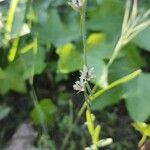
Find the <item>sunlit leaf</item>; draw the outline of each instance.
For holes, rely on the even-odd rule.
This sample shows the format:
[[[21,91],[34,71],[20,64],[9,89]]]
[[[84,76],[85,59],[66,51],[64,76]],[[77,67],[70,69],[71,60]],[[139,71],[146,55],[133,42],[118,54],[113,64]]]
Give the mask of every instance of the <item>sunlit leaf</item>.
[[[8,57],[9,62],[13,61],[15,58],[18,46],[19,42],[19,37],[15,38],[17,39],[14,39],[12,46],[9,52]]]
[[[132,124],[135,129],[139,131],[142,135],[149,136],[150,138],[150,125],[143,122],[136,122]]]
[[[57,49],[57,52],[60,58],[59,57],[58,66],[58,72],[63,73],[67,73],[72,72],[78,70],[82,67],[82,57],[80,53],[78,51],[73,44],[69,43],[67,44],[66,44],[62,46]]]
[[[103,43],[104,42],[106,37],[105,38],[105,34],[101,33],[92,33],[87,39],[87,44],[89,47],[93,46],[97,44]]]

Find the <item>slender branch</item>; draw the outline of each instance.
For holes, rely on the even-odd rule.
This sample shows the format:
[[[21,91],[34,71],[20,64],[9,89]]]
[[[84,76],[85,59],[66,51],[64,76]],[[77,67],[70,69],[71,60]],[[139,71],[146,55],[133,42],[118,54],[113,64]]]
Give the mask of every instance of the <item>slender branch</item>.
[[[73,118],[73,106],[71,100],[69,102],[70,113],[70,117],[71,125],[67,134],[66,135],[64,141],[63,139],[63,143],[61,147],[61,150],[64,150],[66,147],[68,143],[69,139],[74,127]]]
[[[84,3],[83,7],[80,13],[81,21],[80,19],[81,23],[81,32],[82,36],[83,48],[83,52],[84,54],[83,53],[84,57],[83,55],[84,65],[88,66],[87,65],[87,61],[86,46],[86,29],[85,25],[86,15],[86,10],[87,0],[85,0]]]
[[[145,142],[147,137],[144,135],[143,136],[139,143],[138,144],[139,149],[144,143]]]
[[[33,101],[35,109],[36,107],[38,112],[39,111],[40,114],[42,111],[40,107],[39,106],[38,101],[35,90],[32,84],[31,86],[30,95]],[[40,117],[40,123],[42,128],[45,135],[47,135],[48,131],[47,133],[47,128],[42,117]]]
[[[96,93],[95,92],[94,96],[91,96],[89,97],[91,101],[93,101],[98,97],[100,96],[107,91],[117,86],[127,82],[135,78],[141,74],[141,70],[138,70],[134,72],[116,81],[115,81],[109,85],[108,86],[107,88],[103,89],[102,89]],[[80,118],[84,112],[87,107],[87,104],[88,103],[84,102],[81,107],[73,124],[76,125],[78,122]],[[73,125],[72,127],[69,131],[65,138],[65,141],[70,141],[69,140],[69,139],[73,130]],[[65,146],[62,146],[64,147],[60,149],[63,150],[64,150],[67,144],[67,142],[65,144]]]

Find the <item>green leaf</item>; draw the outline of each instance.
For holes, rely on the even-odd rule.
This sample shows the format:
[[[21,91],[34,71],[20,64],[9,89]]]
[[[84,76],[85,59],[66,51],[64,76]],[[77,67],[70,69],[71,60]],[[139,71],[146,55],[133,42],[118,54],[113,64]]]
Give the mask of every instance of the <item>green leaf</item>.
[[[38,47],[36,54],[32,51],[29,51],[24,54],[23,54],[15,60],[8,65],[5,70],[0,70],[1,75],[0,76],[0,83],[1,81],[0,88],[0,93],[4,93],[3,94],[10,90],[13,90],[24,93],[23,92],[27,91],[26,90],[25,80],[30,79],[36,74],[41,74],[44,69],[46,65],[44,61],[46,52],[42,47]]]
[[[4,71],[0,68],[0,79],[4,79],[6,76]]]
[[[149,136],[150,138],[150,125],[147,124],[143,122],[134,122],[136,123],[132,123],[133,127],[137,130],[143,135],[145,136]]]
[[[125,85],[124,86],[125,95],[126,101],[126,105],[129,113],[133,120],[138,121],[145,121],[150,115],[150,102],[149,98],[150,98],[150,79],[150,74],[146,73],[144,73],[129,83]]]
[[[22,93],[26,91],[26,87],[23,79],[22,76],[23,71],[22,68],[21,64],[16,61],[14,62],[13,62],[4,70],[3,71],[4,74],[3,78],[0,79],[0,93],[4,94],[10,90],[14,90]]]
[[[103,94],[99,97],[98,97],[93,101],[91,106],[92,108],[92,110],[101,110],[107,106],[110,106],[115,104],[121,101],[121,100],[123,93],[122,86],[117,86],[119,87],[116,87],[107,91],[107,92]]]
[[[100,80],[102,79],[100,78],[103,74],[103,70],[104,70],[106,66],[104,62],[101,58],[97,53],[96,51],[91,51],[93,50],[90,51],[89,50],[87,54],[88,66],[92,68],[93,66],[94,68],[93,73],[95,77],[96,78],[93,78],[92,82],[97,83],[98,81],[100,85],[101,84]]]
[[[131,80],[135,78],[140,75],[141,71],[142,70],[138,70],[121,78],[113,82],[107,86],[99,90],[89,98],[93,101],[96,101],[92,103],[92,108],[95,109],[101,108],[102,109],[104,107],[115,103],[118,102],[123,94],[122,93],[122,88],[120,86],[125,83],[126,83]],[[113,91],[116,89],[118,88],[118,90],[117,91]],[[100,101],[103,100],[102,102]],[[118,87],[119,85],[119,89]],[[109,95],[110,94],[112,95]]]
[[[0,120],[1,120],[6,117],[7,117],[7,116],[10,112],[11,111],[10,107],[8,107],[0,105]]]
[[[20,63],[21,63],[24,70],[23,79],[27,79],[30,78],[36,74],[38,74],[42,73],[42,72],[45,68],[46,67],[46,63],[44,61],[45,59],[46,49],[45,49],[42,47],[38,47],[37,52],[35,53],[32,51],[28,51],[27,53],[23,54],[20,56],[18,61],[20,61]]]
[[[108,38],[111,39],[115,39],[113,38],[117,36],[115,35],[118,35],[121,29],[122,20],[123,16],[123,8],[122,10],[123,3],[121,1],[111,0],[104,0],[106,1],[102,1],[101,4],[96,7],[95,6],[95,10],[91,12],[89,16],[88,27],[90,30],[96,30],[101,31],[107,34]]]
[[[133,44],[131,43],[127,45],[122,49],[122,52],[125,56],[126,61],[128,65],[129,66],[135,69],[139,69],[139,67],[143,67],[145,62],[144,63],[144,59],[141,57],[139,49],[137,49],[137,47]]]
[[[82,67],[82,59],[81,55],[77,50],[73,44],[69,43],[67,44],[63,45],[65,46],[60,47],[57,49],[57,53],[59,56],[60,57],[58,63],[58,72],[63,73],[67,73],[72,72],[78,70]]]
[[[150,35],[150,27],[148,27],[148,28],[144,30],[144,31],[139,34],[138,35],[134,40],[134,43],[141,48],[145,50],[150,51],[150,41],[149,43]]]
[[[105,37],[106,38],[104,33],[92,33],[87,39],[86,44],[87,42],[88,47],[91,47],[100,43],[103,43],[105,41]]]
[[[112,42],[105,41],[105,34],[103,33],[94,33],[89,36],[87,40],[87,54],[88,66],[93,67],[94,67],[93,73],[95,76],[92,81],[94,83],[98,83],[100,87],[103,87],[107,82],[105,76],[107,74],[107,70],[106,66],[104,62],[104,59],[107,59],[111,57],[113,48],[114,46],[114,41]]]
[[[46,123],[47,124],[52,125],[54,120],[54,115],[57,110],[57,108],[50,99],[45,99],[41,100],[38,104],[36,104],[35,108],[31,111],[31,115],[32,121],[36,124],[42,124]]]
[[[78,26],[77,22],[74,18],[70,18],[73,20],[71,20],[69,25],[62,22],[58,13],[57,10],[53,9],[51,9],[49,13],[48,11],[48,15],[45,22],[42,24],[35,25],[34,28],[35,33],[38,33],[39,37],[41,43],[52,43],[56,46],[59,46],[69,42],[78,38],[80,34],[79,26]]]

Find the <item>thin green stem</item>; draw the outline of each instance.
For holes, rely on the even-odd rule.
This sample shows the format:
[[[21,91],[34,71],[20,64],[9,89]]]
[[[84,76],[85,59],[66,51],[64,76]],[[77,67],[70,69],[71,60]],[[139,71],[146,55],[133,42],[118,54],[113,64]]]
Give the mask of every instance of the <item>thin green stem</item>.
[[[65,137],[65,138],[62,145],[61,150],[64,150],[66,147],[69,141],[69,139],[72,133],[73,129],[73,125],[76,125],[78,122],[80,118],[85,110],[87,106],[86,103],[84,103],[79,111],[75,120],[73,124],[69,130],[66,136]]]
[[[35,107],[35,109],[36,107],[39,112],[39,114],[42,112],[41,108],[39,106],[38,101],[35,90],[32,84],[31,86],[30,95],[33,101]],[[47,135],[48,131],[47,133],[47,128],[42,118],[42,116],[40,119],[42,128],[45,135]]]
[[[89,94],[92,95],[92,90],[88,82],[86,83],[86,87],[87,89]]]
[[[73,120],[73,108],[72,103],[73,102],[69,101],[70,115],[71,125],[67,134],[66,135],[64,141],[63,139],[63,143],[61,149],[62,150],[64,150],[66,147],[68,143],[69,139],[70,136],[73,130],[74,125]]]
[[[118,52],[119,54],[121,47],[122,49],[123,44],[123,42],[122,44],[123,40],[122,36],[121,36],[118,41],[115,47],[112,55],[107,65],[107,68],[109,68],[118,55]]]
[[[139,143],[138,142],[138,146],[139,148],[143,145],[147,138],[144,134],[143,136]]]
[[[32,71],[29,71],[29,70],[26,64],[24,59],[21,57],[21,60],[23,64],[24,70],[25,70],[30,74],[29,83],[31,88],[30,91],[30,96],[33,102],[35,109],[36,107],[38,112],[39,110],[38,114],[40,114],[42,111],[39,105],[38,99],[33,85],[34,76],[33,78],[34,74],[34,62],[32,65]],[[43,131],[44,135],[48,136],[47,126],[46,126],[42,117],[40,119],[40,123],[42,131]],[[48,146],[48,141],[47,144]]]
[[[91,95],[87,98],[91,99],[89,100],[92,101],[98,97],[99,97],[104,93],[109,90],[117,86],[127,82],[131,80],[140,75],[141,71],[142,70],[138,70],[134,72],[116,81],[115,81],[109,85],[107,85],[109,86],[105,88],[100,90],[101,91],[96,92],[92,97]],[[76,125],[78,122],[80,118],[84,112],[87,107],[87,103],[85,102],[84,102],[81,107],[73,124]],[[70,137],[73,130],[73,127],[71,128],[70,129],[66,137],[65,136],[65,141],[68,141]],[[61,150],[65,150],[63,149],[65,148],[67,144],[65,144]]]
[[[90,99],[93,101],[94,100],[98,97],[100,96],[105,92],[117,86],[127,82],[133,79],[141,74],[141,70],[138,70],[134,72],[116,81],[115,81],[109,85],[107,87],[100,90],[93,95],[92,95]]]
[[[85,0],[84,5],[80,13],[81,21],[80,19],[81,25],[81,32],[82,36],[83,48],[83,63],[86,67],[87,65],[87,61],[86,46],[86,31],[85,26],[86,10],[87,0]],[[73,130],[73,125],[72,125],[69,130],[66,136],[65,137],[65,138],[62,145],[61,150],[64,150],[65,149],[67,145],[71,134]],[[86,107],[87,107],[87,103],[86,105],[84,104],[83,103],[83,108],[81,108],[74,122],[74,124],[78,124],[77,123],[79,119],[83,113]]]
[[[85,0],[84,5],[80,13],[81,21],[81,29],[82,39],[83,45],[83,49],[84,57],[83,55],[84,65],[88,66],[87,65],[87,61],[86,46],[86,29],[85,24],[86,20],[85,22],[86,18],[86,10],[87,0]]]
[[[90,100],[86,90],[84,92],[84,98],[88,111],[91,112],[90,104]]]

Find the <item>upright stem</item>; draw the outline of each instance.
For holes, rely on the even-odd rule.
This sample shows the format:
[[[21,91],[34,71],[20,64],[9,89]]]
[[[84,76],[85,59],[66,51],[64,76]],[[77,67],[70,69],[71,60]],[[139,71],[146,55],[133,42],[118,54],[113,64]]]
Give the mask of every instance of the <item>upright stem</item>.
[[[139,143],[138,144],[139,149],[141,146],[142,148],[142,146],[146,140],[147,137],[144,135],[143,136]]]
[[[84,65],[88,66],[87,65],[87,61],[86,46],[86,31],[85,24],[86,14],[86,10],[87,0],[85,0],[84,5],[80,13],[81,19],[81,29],[82,39],[83,45],[83,49],[84,57],[83,55]]]
[[[38,100],[36,95],[35,90],[33,86],[32,84],[31,87],[30,95],[33,101],[35,109],[36,107],[39,112],[40,114],[42,110],[41,109],[39,106]],[[40,121],[40,123],[43,131],[46,136],[48,132],[47,133],[47,128],[42,118],[40,118],[41,123]]]
[[[80,19],[81,27],[82,40],[83,44],[83,63],[86,67],[87,65],[87,61],[86,46],[86,31],[85,26],[86,10],[87,0],[85,0],[84,3],[84,5],[81,10],[80,13],[81,21]],[[67,145],[71,134],[73,130],[73,124],[69,129],[68,133],[66,135],[62,145],[61,150],[64,150],[65,149]],[[78,124],[77,123],[79,119],[83,113],[84,111],[87,106],[87,105],[85,102],[82,108],[81,108],[78,114],[76,120],[75,118],[74,124]],[[84,92],[84,96],[86,95]],[[87,100],[87,99],[88,98],[84,99]]]
[[[122,36],[121,36],[118,41],[115,47],[112,55],[107,65],[107,70],[109,68],[118,55],[118,52],[119,54],[121,47],[122,49],[123,44],[122,46]]]
[[[66,135],[64,141],[63,139],[63,143],[60,149],[60,150],[64,150],[66,147],[69,141],[70,136],[73,130],[75,122],[74,124],[73,119],[73,108],[72,103],[73,102],[69,101],[70,112],[70,116],[71,126],[70,126],[67,134]]]

